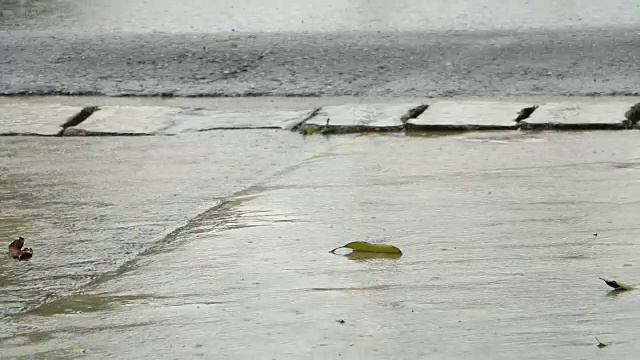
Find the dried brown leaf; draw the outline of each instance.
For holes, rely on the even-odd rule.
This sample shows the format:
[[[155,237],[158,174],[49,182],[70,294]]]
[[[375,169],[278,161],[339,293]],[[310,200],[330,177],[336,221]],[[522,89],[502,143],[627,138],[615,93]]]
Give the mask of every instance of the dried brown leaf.
[[[9,256],[20,261],[28,260],[32,257],[33,253],[32,248],[23,248],[25,242],[24,238],[20,236],[17,240],[15,240],[9,244]]]

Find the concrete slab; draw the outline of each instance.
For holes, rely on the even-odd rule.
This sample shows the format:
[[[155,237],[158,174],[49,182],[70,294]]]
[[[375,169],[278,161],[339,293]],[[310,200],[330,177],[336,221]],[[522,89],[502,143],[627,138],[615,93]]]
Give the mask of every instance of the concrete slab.
[[[111,134],[156,134],[176,124],[177,115],[180,109],[175,107],[159,106],[106,106],[101,108],[90,117],[82,123],[74,128],[90,134],[108,133]]]
[[[329,124],[329,129],[339,132],[356,132],[370,130],[386,130],[401,131],[403,124],[402,118],[408,114],[411,110],[422,104],[415,103],[389,104],[382,103],[378,104],[355,104],[326,106],[321,109],[318,114],[304,124],[305,127],[320,128],[324,128],[327,123],[327,119],[330,119]]]
[[[82,107],[76,106],[69,106],[54,104],[6,103],[0,105],[0,135],[46,135],[50,136],[55,135],[62,129],[61,125],[70,118],[82,110]]]
[[[624,129],[629,127],[623,122],[625,119],[625,113],[634,104],[623,101],[606,101],[578,102],[564,101],[546,103],[535,110],[531,116],[520,124],[523,129],[586,129]]]
[[[176,115],[175,124],[164,130],[163,133],[176,133],[231,129],[263,129],[267,128],[280,129],[289,129],[303,121],[311,115],[315,109],[297,110],[263,109],[244,109],[240,111],[219,110],[215,110],[199,108],[186,109],[182,108]]]
[[[516,102],[498,101],[439,101],[434,103],[423,113],[415,119],[412,119],[407,122],[406,130],[423,131],[449,131],[472,130],[493,130],[516,129],[517,125],[515,121],[520,111],[524,108],[532,106],[532,104]]]

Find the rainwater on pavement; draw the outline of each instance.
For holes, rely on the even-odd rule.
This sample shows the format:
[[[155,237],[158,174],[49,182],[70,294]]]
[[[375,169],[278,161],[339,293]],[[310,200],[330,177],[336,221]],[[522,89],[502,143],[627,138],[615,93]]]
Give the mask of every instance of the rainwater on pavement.
[[[579,358],[597,356],[596,337],[613,345],[605,349],[613,356],[631,359],[638,333],[633,320],[640,315],[636,293],[611,293],[598,275],[633,281],[639,229],[636,217],[640,157],[635,132],[535,133],[473,133],[450,136],[359,136],[298,138],[284,131],[229,131],[163,137],[108,139],[4,139],[3,148],[15,149],[3,155],[4,180],[17,188],[8,198],[16,217],[3,220],[3,239],[20,230],[31,240],[36,254],[29,263],[3,262],[3,305],[12,309],[35,305],[5,319],[1,351],[7,355],[75,356],[78,350],[91,357],[162,358],[359,358],[489,358],[500,359]],[[400,247],[404,254],[398,258],[354,257],[330,254],[328,250],[355,240],[389,243]],[[38,307],[36,294],[59,291],[64,296]],[[64,284],[74,281],[79,287],[63,292]],[[118,269],[98,275],[109,263]],[[244,140],[243,151],[231,142]],[[38,157],[32,156],[35,148],[43,149]],[[90,146],[96,149],[90,153],[79,151]],[[180,154],[190,151],[189,162]]]
[[[0,261],[0,358],[249,359],[547,359],[636,358],[640,298],[636,292],[612,292],[598,276],[639,284],[637,270],[640,151],[636,132],[477,132],[421,136],[389,135],[302,136],[284,130],[250,130],[182,132],[174,135],[84,137],[0,136],[0,238],[7,242],[23,235],[35,254],[29,262]],[[0,84],[1,104],[32,105],[36,115],[39,104],[73,106],[121,104],[182,104],[257,113],[244,120],[260,125],[259,109],[306,110],[311,103],[395,102],[429,98],[568,97],[575,99],[640,95],[640,4],[634,0],[527,1],[339,1],[279,1],[0,0]],[[333,255],[329,250],[354,240],[398,245],[403,256]],[[610,346],[598,348],[596,338]]]

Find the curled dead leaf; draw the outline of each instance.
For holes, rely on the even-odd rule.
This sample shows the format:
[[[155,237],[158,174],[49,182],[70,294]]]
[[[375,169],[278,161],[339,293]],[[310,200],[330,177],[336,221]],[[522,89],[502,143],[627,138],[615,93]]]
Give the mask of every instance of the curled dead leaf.
[[[23,248],[25,242],[24,238],[20,236],[17,240],[15,240],[9,244],[9,256],[20,261],[24,261],[28,260],[32,257],[33,253],[32,248]]]

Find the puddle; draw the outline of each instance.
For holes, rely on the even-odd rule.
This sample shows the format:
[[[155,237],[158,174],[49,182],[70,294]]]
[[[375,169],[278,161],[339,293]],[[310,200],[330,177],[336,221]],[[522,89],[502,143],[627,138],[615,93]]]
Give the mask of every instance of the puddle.
[[[149,298],[149,296],[109,296],[87,295],[73,295],[60,298],[37,307],[24,314],[25,315],[30,315],[43,316],[47,317],[68,314],[74,314],[91,312],[95,312],[114,309],[118,306],[144,300]]]

